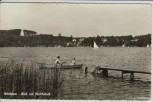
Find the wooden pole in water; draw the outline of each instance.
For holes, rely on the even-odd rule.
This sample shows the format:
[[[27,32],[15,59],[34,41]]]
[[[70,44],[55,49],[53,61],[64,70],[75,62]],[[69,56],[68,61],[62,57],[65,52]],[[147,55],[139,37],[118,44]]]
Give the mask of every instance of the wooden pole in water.
[[[88,71],[88,67],[86,65],[85,69],[85,73],[86,75]]]
[[[134,72],[131,72],[130,76],[130,80],[133,81],[134,81]]]
[[[122,72],[122,81],[124,77],[124,72],[122,70],[121,74]]]
[[[107,78],[108,78],[108,71],[109,70],[105,69],[102,71],[102,75]]]

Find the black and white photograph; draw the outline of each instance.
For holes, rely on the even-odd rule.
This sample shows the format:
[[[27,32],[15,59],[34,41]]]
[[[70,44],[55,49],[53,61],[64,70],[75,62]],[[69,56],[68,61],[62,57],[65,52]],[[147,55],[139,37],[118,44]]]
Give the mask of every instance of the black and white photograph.
[[[53,2],[0,2],[0,99],[20,99],[25,100],[29,99],[40,100],[137,100],[146,101],[151,100],[151,50],[152,42],[151,44],[152,28],[152,3],[95,3]]]

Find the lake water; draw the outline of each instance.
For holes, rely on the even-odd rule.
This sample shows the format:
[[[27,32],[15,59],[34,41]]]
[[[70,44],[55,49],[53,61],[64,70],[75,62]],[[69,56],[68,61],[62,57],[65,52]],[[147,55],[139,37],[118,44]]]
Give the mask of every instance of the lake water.
[[[69,48],[58,48],[44,47],[30,48],[10,47],[8,48],[0,48],[0,61],[4,61],[11,58],[24,60],[25,62],[29,62],[33,61],[38,62],[44,62],[48,64],[54,64],[55,59],[58,55],[61,56],[61,61],[66,61],[68,65],[75,56],[76,60],[76,63],[81,64],[83,64],[88,67],[89,73],[85,74],[82,71],[78,70],[71,70],[64,72],[67,76],[63,84],[63,89],[62,93],[59,94],[58,99],[92,99],[113,100],[111,99],[116,100],[141,99],[150,99],[151,87],[151,75],[139,74],[135,74],[135,77],[136,81],[132,82],[128,80],[129,76],[127,75],[126,74],[126,78],[123,82],[121,79],[121,72],[109,71],[109,78],[104,78],[100,76],[93,75],[89,72],[92,72],[94,68],[98,66],[122,69],[126,69],[151,72],[151,48],[133,47],[129,48],[115,47],[104,47],[100,48],[97,50],[95,50],[91,48],[77,48],[73,47]]]

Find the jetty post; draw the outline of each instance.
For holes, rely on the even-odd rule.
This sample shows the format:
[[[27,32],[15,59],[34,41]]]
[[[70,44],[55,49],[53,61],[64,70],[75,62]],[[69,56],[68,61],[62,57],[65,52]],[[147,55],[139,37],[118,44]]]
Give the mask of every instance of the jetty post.
[[[130,80],[133,81],[134,81],[134,72],[131,72],[130,76]]]
[[[85,74],[89,73],[88,72],[88,68],[89,67],[85,66]]]
[[[108,71],[109,70],[105,69],[103,70],[102,71],[102,75],[107,78],[108,78]]]
[[[124,74],[129,73],[130,73],[130,80],[133,81],[134,81],[134,71],[123,71],[125,70],[121,71],[122,75],[122,81],[124,78]]]

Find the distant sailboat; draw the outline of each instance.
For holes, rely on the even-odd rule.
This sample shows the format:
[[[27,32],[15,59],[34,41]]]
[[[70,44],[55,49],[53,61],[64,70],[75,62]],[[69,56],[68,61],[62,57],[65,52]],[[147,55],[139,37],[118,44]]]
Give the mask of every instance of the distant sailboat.
[[[99,48],[94,40],[94,49],[98,49]]]

